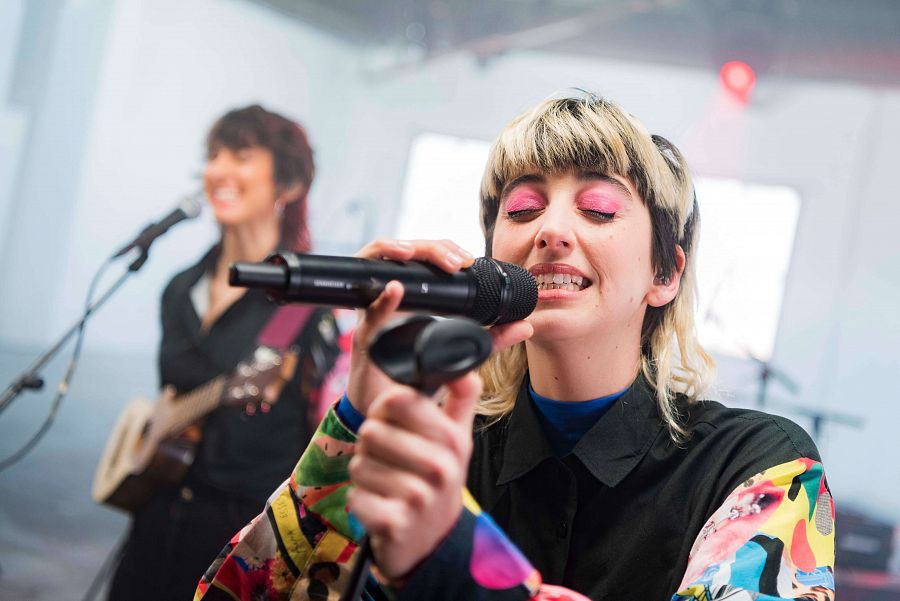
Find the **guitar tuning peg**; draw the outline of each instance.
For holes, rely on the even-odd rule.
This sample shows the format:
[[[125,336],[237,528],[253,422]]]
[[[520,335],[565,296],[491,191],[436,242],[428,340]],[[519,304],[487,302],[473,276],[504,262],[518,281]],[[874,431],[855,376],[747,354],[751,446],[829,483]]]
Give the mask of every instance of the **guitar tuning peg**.
[[[251,383],[247,383],[244,387],[245,393],[246,391],[247,396],[252,397],[257,397],[259,393],[259,388],[255,385]]]
[[[240,386],[235,386],[231,388],[230,393],[231,398],[238,400],[244,398],[245,394],[244,388]]]

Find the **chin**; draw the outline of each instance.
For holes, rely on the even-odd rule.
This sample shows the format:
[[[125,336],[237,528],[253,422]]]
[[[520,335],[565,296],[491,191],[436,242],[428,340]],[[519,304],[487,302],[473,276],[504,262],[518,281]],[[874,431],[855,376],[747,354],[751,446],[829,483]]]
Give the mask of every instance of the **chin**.
[[[215,219],[221,226],[225,227],[238,225],[245,221],[244,215],[240,211],[232,210],[215,209],[214,214]]]
[[[584,321],[570,314],[566,314],[560,311],[544,310],[538,310],[526,320],[534,327],[534,333],[530,340],[537,342],[550,342],[572,340],[583,338],[595,330],[589,326],[586,326]]]

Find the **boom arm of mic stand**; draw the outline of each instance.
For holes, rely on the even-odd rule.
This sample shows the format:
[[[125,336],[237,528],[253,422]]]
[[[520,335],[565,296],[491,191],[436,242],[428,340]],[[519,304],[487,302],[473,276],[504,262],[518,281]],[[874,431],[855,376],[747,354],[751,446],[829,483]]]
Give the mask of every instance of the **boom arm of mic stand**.
[[[40,371],[61,349],[70,338],[84,326],[90,316],[111,297],[114,292],[123,284],[131,274],[139,270],[147,259],[147,249],[140,248],[140,253],[118,280],[95,302],[86,308],[81,318],[62,335],[48,350],[43,353],[27,368],[12,381],[0,396],[0,415],[9,406],[22,390],[29,389],[37,390],[43,387],[43,379],[39,376]]]

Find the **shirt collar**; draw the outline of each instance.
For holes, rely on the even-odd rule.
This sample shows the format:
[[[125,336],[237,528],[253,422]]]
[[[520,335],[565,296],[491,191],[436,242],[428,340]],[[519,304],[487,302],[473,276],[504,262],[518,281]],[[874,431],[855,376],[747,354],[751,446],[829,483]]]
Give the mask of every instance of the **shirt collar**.
[[[597,480],[609,487],[617,486],[637,465],[646,454],[663,425],[659,419],[654,396],[643,376],[639,375],[631,386],[582,438],[572,452]],[[527,375],[521,386],[507,425],[508,431],[504,447],[503,463],[496,484],[503,485],[524,475],[545,460],[555,456],[551,445],[540,423],[540,418],[528,391]]]
[[[520,477],[533,469],[547,458],[555,457],[554,451],[540,423],[539,414],[528,391],[529,380],[526,375],[520,387],[517,398],[506,425],[508,430],[504,446],[503,461],[497,483],[502,485]]]
[[[208,333],[201,333],[202,318],[206,308],[195,303],[193,298],[195,286],[204,279],[209,279],[214,271],[221,252],[221,244],[219,243],[209,249],[199,262],[187,269],[175,284],[172,309],[181,321],[185,331],[197,345],[202,345]],[[266,298],[265,292],[261,289],[251,288],[233,304],[243,306],[249,305],[276,306]],[[209,292],[207,284],[206,290],[199,292],[208,296]]]

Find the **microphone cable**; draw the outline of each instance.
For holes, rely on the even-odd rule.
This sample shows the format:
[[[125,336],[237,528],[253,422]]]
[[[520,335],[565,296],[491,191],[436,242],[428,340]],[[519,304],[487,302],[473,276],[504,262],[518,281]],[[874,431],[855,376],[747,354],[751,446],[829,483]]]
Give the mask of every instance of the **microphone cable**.
[[[85,300],[85,313],[79,324],[76,341],[66,370],[57,387],[57,392],[46,417],[36,433],[16,451],[0,461],[0,472],[16,464],[28,454],[46,434],[55,420],[62,402],[68,391],[77,366],[81,351],[87,318],[91,315],[91,305],[96,288],[102,275],[115,259],[111,257],[103,262],[93,276]],[[107,296],[115,291],[125,280],[130,272],[126,272],[107,292]]]

